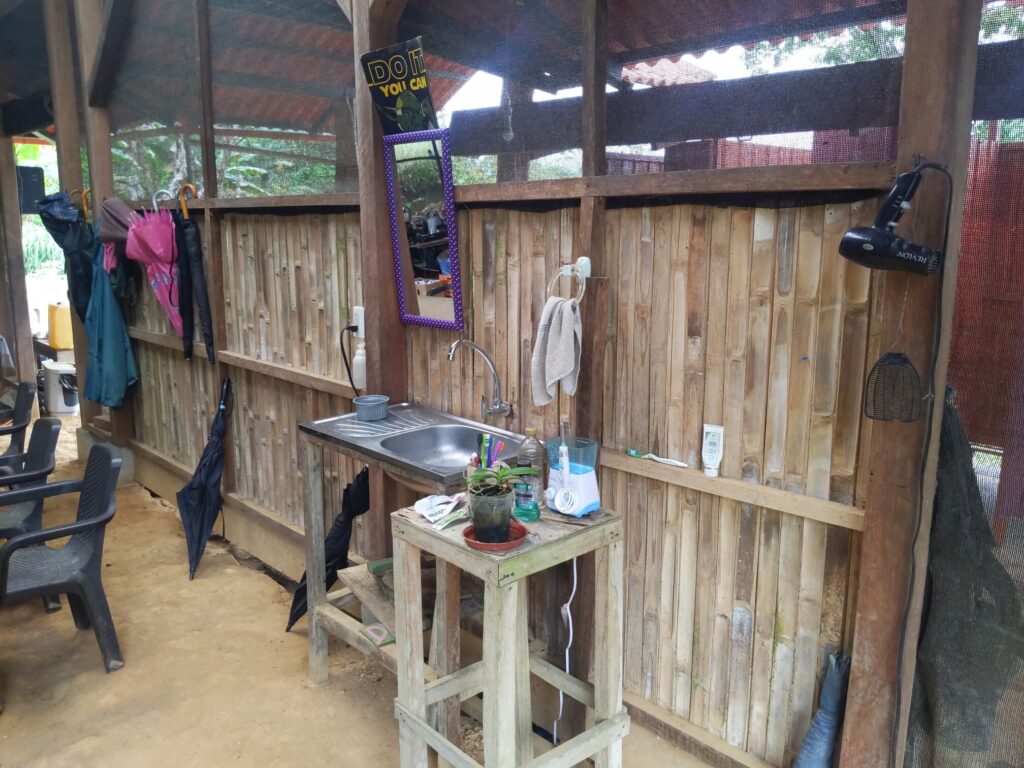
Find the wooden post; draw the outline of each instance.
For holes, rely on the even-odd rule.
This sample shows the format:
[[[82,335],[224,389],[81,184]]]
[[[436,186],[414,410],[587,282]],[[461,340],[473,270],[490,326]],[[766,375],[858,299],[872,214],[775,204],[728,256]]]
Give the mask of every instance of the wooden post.
[[[398,402],[407,395],[405,330],[399,318],[385,184],[382,132],[358,58],[364,53],[396,41],[398,19],[405,6],[404,0],[353,0],[353,30],[356,77],[356,151],[360,183],[360,228],[362,248],[367,360],[367,391],[389,395],[393,402]]]
[[[574,256],[589,256],[592,264],[592,273],[581,308],[584,329],[582,354],[583,366],[573,404],[576,434],[602,443],[605,357],[608,338],[608,307],[610,290],[605,259],[605,197],[587,195],[581,198],[579,238]],[[606,124],[606,46],[607,0],[588,0],[584,3],[582,25],[583,72],[582,147],[584,177],[606,174],[605,146]],[[595,631],[595,610],[603,610],[593,591],[585,589],[578,593],[577,637],[571,652],[572,667],[580,677],[600,677],[605,671],[596,667],[601,663],[592,651],[601,641]],[[582,731],[586,726],[586,709],[575,702],[567,702],[566,724],[567,734]],[[597,577],[594,553],[579,558],[577,576],[580,584],[592,584]]]
[[[11,324],[3,330],[13,335],[7,339],[14,359],[17,378],[21,381],[35,381],[35,364],[32,344],[21,237],[21,217],[13,141],[0,127],[0,218],[3,235],[4,258],[0,264],[1,278],[5,286],[0,302],[3,322]],[[0,93],[6,93],[4,78],[0,72]]]
[[[383,135],[362,70],[360,56],[364,53],[396,41],[397,22],[405,6],[405,0],[352,0],[354,63],[357,72],[355,106],[356,156],[359,173],[360,221],[363,297],[365,315],[367,366],[367,392],[390,395],[392,402],[401,402],[407,397],[406,334],[399,317],[385,183]],[[371,468],[371,507],[368,517],[371,541],[370,557],[385,557],[389,539],[390,513],[396,509],[397,490],[379,468]]]
[[[951,327],[968,156],[981,0],[909,0],[902,82],[899,139],[899,170],[909,170],[916,155],[947,165],[954,179],[953,204],[943,281],[900,273],[884,273],[880,297],[882,312],[881,346],[886,349],[897,337],[901,317],[905,332],[901,345],[922,373],[923,382],[934,395],[924,419],[914,424],[878,422],[872,426],[870,464],[859,471],[869,471],[851,675],[840,766],[902,765],[910,702],[936,477],[937,454]],[[928,172],[900,233],[912,241],[940,245],[948,190],[940,174]],[[942,326],[938,340],[934,336],[934,320],[938,301],[942,307]],[[937,367],[930,376],[932,349],[938,344]],[[927,456],[923,485],[920,473],[922,456]],[[926,445],[926,424],[931,419],[931,428]],[[921,531],[914,545],[918,517]]]
[[[583,91],[582,98],[583,176],[605,175],[607,171],[606,148],[606,110],[607,54],[607,0],[585,0],[582,21]]]
[[[439,678],[455,673],[460,668],[461,650],[460,602],[461,594],[461,570],[456,566],[439,558],[436,561],[436,582],[434,615],[431,631],[431,647],[430,652],[431,664]],[[449,697],[431,707],[431,725],[449,741],[457,747],[461,747],[460,702],[457,697]],[[438,768],[446,768],[451,765],[439,755]],[[527,678],[527,691],[529,691],[529,682]],[[526,669],[528,677],[529,668],[527,663]]]
[[[55,123],[59,181],[62,190],[83,189],[83,182],[80,145],[80,135],[73,55],[73,33],[71,27],[71,0],[44,0],[43,11],[51,85],[50,89]],[[88,342],[83,323],[72,310],[72,327],[76,373],[80,391],[84,391],[87,372]],[[80,415],[82,426],[86,427],[100,411],[98,404],[80,398]]]
[[[114,195],[109,116],[108,109],[85,106],[85,113],[89,166],[93,205],[98,209],[102,201]],[[100,0],[77,0],[75,8],[78,37],[79,65],[82,91],[87,93],[89,76],[93,69],[101,34],[102,10]],[[134,412],[131,393],[127,393],[122,407],[110,409],[112,442],[119,446],[126,446],[134,436]]]
[[[423,628],[421,566],[421,550],[402,539],[396,538],[394,542],[394,567],[397,664],[397,702],[422,721],[426,719],[424,667],[423,652]],[[399,728],[400,740],[399,744],[401,767],[406,768],[427,768],[427,744],[405,722],[400,720]]]
[[[320,624],[315,609],[326,602],[324,509],[323,486],[323,448],[309,438],[301,438],[304,451],[303,479],[305,484],[305,536],[306,554],[309,675],[314,682],[326,682],[328,675],[328,640],[325,628]]]
[[[195,13],[195,39],[196,43],[199,98],[201,109],[201,124],[200,129],[202,150],[203,192],[208,199],[218,197],[218,187],[216,157],[214,124],[215,118],[212,95],[212,66],[208,0],[196,0]]]

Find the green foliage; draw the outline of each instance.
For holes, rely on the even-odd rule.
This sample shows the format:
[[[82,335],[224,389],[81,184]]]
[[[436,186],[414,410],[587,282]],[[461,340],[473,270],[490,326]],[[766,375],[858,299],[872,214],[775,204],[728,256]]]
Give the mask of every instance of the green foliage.
[[[996,121],[997,129],[994,140],[1001,143],[1018,142],[1024,142],[1024,119],[1014,119]],[[993,140],[990,128],[992,121],[977,121],[972,124],[972,138],[980,140]]]
[[[835,35],[835,30],[820,31],[809,35],[789,37],[777,42],[762,41],[745,52],[745,64],[753,74],[764,74],[782,68],[800,52],[813,51],[814,62],[821,66],[828,66],[898,57],[903,53],[906,27],[903,22],[881,21],[871,25],[847,27]],[[1024,8],[1004,2],[986,3],[982,13],[979,39],[982,43],[1024,37]]]
[[[443,208],[444,190],[439,159],[440,148],[431,146],[432,142],[418,142],[413,144],[400,144],[395,146],[395,157],[401,204],[409,207],[413,213],[422,213],[427,210]]]
[[[493,183],[497,181],[497,157],[493,155],[484,155],[475,157],[453,156],[452,161],[454,184],[459,185]]]
[[[28,275],[39,271],[55,269],[64,272],[65,260],[63,252],[39,221],[37,216],[22,216],[22,241],[25,270]]]
[[[44,177],[44,189],[46,194],[53,194],[59,190],[59,178],[55,145],[31,144],[15,142],[14,147],[16,164],[20,166],[32,166],[42,168]]]
[[[521,467],[511,468],[502,461],[490,468],[478,468],[471,473],[467,479],[467,488],[471,494],[479,496],[497,496],[512,492],[512,479],[516,477],[528,476],[537,474],[537,470],[532,467]]]

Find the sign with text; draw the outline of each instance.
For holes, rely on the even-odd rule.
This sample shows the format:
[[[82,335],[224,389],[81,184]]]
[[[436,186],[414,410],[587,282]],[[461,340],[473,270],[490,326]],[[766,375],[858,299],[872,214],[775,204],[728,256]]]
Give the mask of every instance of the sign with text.
[[[361,58],[364,74],[386,135],[437,128],[437,120],[429,88],[421,38],[417,38],[364,54]]]

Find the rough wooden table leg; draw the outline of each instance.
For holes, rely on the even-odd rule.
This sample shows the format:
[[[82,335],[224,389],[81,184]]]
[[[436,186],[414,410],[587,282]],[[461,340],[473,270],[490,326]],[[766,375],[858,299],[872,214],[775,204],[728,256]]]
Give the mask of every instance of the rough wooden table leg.
[[[528,594],[528,580],[524,578],[517,582],[515,645],[516,649],[516,726],[517,764],[524,764],[533,758],[531,683],[529,647]]]
[[[484,705],[483,718],[484,764],[489,768],[512,768],[517,765],[516,673],[517,645],[515,641],[518,619],[518,596],[521,588],[517,582],[502,586],[485,585],[483,640],[484,681]]]
[[[598,723],[622,711],[623,595],[623,547],[621,539],[596,552],[595,570],[596,574],[594,600],[595,613],[594,654],[594,671],[595,719]],[[620,739],[595,756],[595,768],[622,768],[622,744]]]
[[[393,544],[394,552],[397,668],[397,701],[425,723],[426,717],[423,645],[423,627],[420,549],[396,537]],[[427,745],[406,725],[400,722],[400,768],[427,768]]]
[[[326,630],[318,624],[315,609],[326,601],[326,589],[325,578],[323,474],[322,469],[322,447],[307,439],[303,439],[305,458],[304,476],[305,490],[305,532],[307,587],[309,662],[309,677],[316,682],[325,682],[328,676],[328,646]]]
[[[460,568],[438,558],[436,564],[436,592],[434,616],[431,635],[431,659],[438,678],[458,671],[460,663]],[[450,697],[432,707],[431,725],[456,746],[461,746],[460,702],[458,697]],[[439,757],[438,768],[446,768],[448,761]]]

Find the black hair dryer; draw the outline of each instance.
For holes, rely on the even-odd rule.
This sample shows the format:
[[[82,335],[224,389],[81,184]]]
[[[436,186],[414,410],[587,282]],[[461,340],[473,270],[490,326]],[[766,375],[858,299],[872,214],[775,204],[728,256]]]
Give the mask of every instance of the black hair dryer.
[[[848,230],[841,240],[839,248],[840,254],[851,261],[873,269],[894,270],[904,271],[931,276],[937,271],[942,259],[942,252],[923,245],[911,243],[897,236],[894,231],[905,210],[910,209],[910,201],[920,184],[922,171],[933,165],[921,163],[910,171],[898,176],[895,184],[870,227],[858,227]]]

